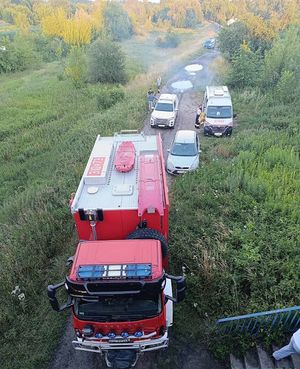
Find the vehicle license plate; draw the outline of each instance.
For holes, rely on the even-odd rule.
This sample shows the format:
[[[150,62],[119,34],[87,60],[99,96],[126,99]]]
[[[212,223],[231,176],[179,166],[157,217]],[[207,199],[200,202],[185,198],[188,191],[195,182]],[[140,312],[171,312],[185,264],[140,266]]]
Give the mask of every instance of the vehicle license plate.
[[[130,339],[128,338],[123,338],[125,339],[119,338],[121,339],[111,339],[110,338],[109,343],[129,343],[130,341]]]
[[[179,174],[182,174],[186,172],[183,170],[177,170],[178,175]]]
[[[222,136],[222,133],[220,132],[215,133],[213,134],[218,137]]]
[[[160,127],[164,128],[166,126],[164,125],[160,125],[162,124],[158,125],[158,127]]]

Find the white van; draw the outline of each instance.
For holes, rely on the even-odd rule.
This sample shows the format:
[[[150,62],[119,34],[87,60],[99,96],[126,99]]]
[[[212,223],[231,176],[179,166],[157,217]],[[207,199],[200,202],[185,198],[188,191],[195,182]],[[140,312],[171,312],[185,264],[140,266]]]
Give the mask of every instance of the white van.
[[[224,135],[230,136],[232,132],[233,124],[233,113],[231,97],[228,90],[227,86],[207,86],[204,95],[202,107],[205,114],[204,131],[204,135],[226,136]]]
[[[178,113],[178,108],[179,102],[178,98],[176,94],[161,94],[153,109],[150,120],[151,127],[167,127],[174,128]]]

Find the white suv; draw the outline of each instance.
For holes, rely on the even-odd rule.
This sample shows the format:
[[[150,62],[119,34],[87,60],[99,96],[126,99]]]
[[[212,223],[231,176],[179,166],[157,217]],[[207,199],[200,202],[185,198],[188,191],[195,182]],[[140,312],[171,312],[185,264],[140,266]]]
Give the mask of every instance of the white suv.
[[[150,120],[151,127],[165,127],[174,128],[178,113],[178,108],[179,102],[178,98],[176,94],[161,94],[153,109]]]

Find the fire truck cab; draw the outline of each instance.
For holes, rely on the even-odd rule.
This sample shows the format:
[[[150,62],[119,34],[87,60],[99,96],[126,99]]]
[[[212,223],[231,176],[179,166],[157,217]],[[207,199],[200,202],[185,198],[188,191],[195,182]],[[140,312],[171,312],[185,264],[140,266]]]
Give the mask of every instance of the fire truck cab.
[[[169,204],[161,141],[160,136],[148,136],[131,132],[118,134],[113,137],[103,137],[98,136],[77,192],[70,200],[70,207],[75,221],[79,242],[75,255],[68,260],[71,270],[62,283],[48,286],[48,296],[53,310],[60,311],[71,308],[74,329],[77,337],[73,342],[74,349],[100,353],[104,355],[108,367],[119,368],[132,368],[141,353],[168,347],[168,329],[173,323],[173,302],[179,302],[184,298],[186,286],[184,278],[172,276],[166,273],[168,265],[168,220]],[[68,295],[68,302],[61,306],[56,296],[56,291],[63,287]],[[175,288],[173,293],[172,283]]]

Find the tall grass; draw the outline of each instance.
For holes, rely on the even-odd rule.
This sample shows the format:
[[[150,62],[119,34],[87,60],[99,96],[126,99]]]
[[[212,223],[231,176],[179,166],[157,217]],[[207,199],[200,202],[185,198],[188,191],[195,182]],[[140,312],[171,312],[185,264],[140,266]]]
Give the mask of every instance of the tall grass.
[[[221,317],[299,305],[300,278],[297,272],[300,259],[298,247],[300,240],[300,167],[299,152],[300,132],[297,124],[299,113],[299,105],[286,105],[274,100],[270,92],[260,96],[258,91],[239,91],[234,96],[234,105],[238,115],[238,124],[232,138],[219,140],[202,138],[202,146],[204,153],[201,167],[197,171],[176,180],[171,199],[171,218],[170,225],[172,265],[179,270],[182,263],[186,267],[189,292],[177,318],[176,332],[181,338],[201,340],[211,346],[216,354],[223,356],[232,349],[247,347],[251,343],[246,339],[238,339],[227,337],[223,340],[214,334],[215,320]],[[259,338],[267,343],[271,341],[266,333]]]

